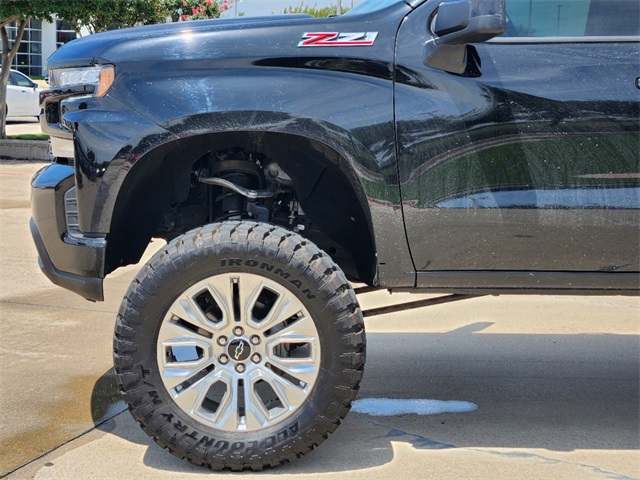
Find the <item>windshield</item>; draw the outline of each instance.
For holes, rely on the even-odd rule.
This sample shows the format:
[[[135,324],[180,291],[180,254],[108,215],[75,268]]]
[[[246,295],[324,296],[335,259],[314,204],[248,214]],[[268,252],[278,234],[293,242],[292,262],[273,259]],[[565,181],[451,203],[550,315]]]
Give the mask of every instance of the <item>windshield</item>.
[[[353,9],[345,13],[345,15],[366,13],[382,9],[395,4],[402,3],[402,0],[366,0],[366,1]]]

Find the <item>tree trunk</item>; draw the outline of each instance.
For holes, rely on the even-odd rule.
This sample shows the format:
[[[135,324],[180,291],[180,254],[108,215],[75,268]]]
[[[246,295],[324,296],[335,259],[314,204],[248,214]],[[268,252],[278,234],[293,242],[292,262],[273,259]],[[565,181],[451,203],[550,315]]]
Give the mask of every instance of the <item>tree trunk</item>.
[[[0,28],[0,36],[2,40],[2,64],[3,68],[0,72],[0,139],[6,139],[6,120],[7,104],[6,106],[8,80],[12,63],[19,48],[26,26],[31,18],[31,16],[27,16],[21,19],[16,18],[17,26],[17,33],[13,48],[9,48],[9,40],[6,28],[7,23],[4,22]]]

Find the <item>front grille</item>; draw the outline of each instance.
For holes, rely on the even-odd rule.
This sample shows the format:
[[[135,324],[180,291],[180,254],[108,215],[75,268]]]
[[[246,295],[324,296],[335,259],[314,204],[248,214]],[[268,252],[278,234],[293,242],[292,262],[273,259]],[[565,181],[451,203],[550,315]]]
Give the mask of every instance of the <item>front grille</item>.
[[[47,123],[55,124],[59,122],[60,118],[59,111],[59,103],[47,103],[44,112]]]
[[[59,164],[62,165],[67,165],[73,167],[75,163],[75,158],[56,156],[58,157],[53,157],[53,163]],[[49,154],[53,156],[53,153],[50,145],[49,148]]]

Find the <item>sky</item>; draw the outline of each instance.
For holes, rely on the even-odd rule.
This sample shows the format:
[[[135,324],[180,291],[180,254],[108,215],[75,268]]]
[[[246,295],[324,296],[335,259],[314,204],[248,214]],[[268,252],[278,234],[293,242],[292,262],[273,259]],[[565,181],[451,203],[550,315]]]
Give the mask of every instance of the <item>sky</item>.
[[[237,7],[239,12],[244,12],[246,16],[256,16],[276,14],[282,13],[284,9],[292,6],[294,7],[303,4],[308,6],[321,8],[327,6],[336,4],[336,0],[239,0]],[[342,0],[342,6],[349,8],[361,4],[365,0]],[[229,16],[233,16],[234,11],[231,11]]]

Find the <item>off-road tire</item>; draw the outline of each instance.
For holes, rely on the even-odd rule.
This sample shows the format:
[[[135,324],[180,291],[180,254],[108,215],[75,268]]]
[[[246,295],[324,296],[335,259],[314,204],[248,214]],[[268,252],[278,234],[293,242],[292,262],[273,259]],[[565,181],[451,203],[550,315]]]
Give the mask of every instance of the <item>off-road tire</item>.
[[[299,235],[276,226],[252,222],[222,222],[195,229],[175,239],[155,254],[134,279],[123,300],[117,318],[114,337],[114,361],[117,380],[130,411],[142,428],[159,445],[179,457],[214,470],[261,470],[267,466],[273,467],[306,454],[323,441],[335,430],[346,415],[357,394],[365,362],[365,334],[362,316],[354,291],[341,270],[326,253]],[[158,332],[171,304],[182,292],[203,279],[230,272],[251,273],[282,284],[300,300],[313,319],[321,344],[319,373],[307,398],[292,414],[280,422],[255,431],[223,431],[199,422],[190,416],[173,401],[159,373],[157,348]]]

